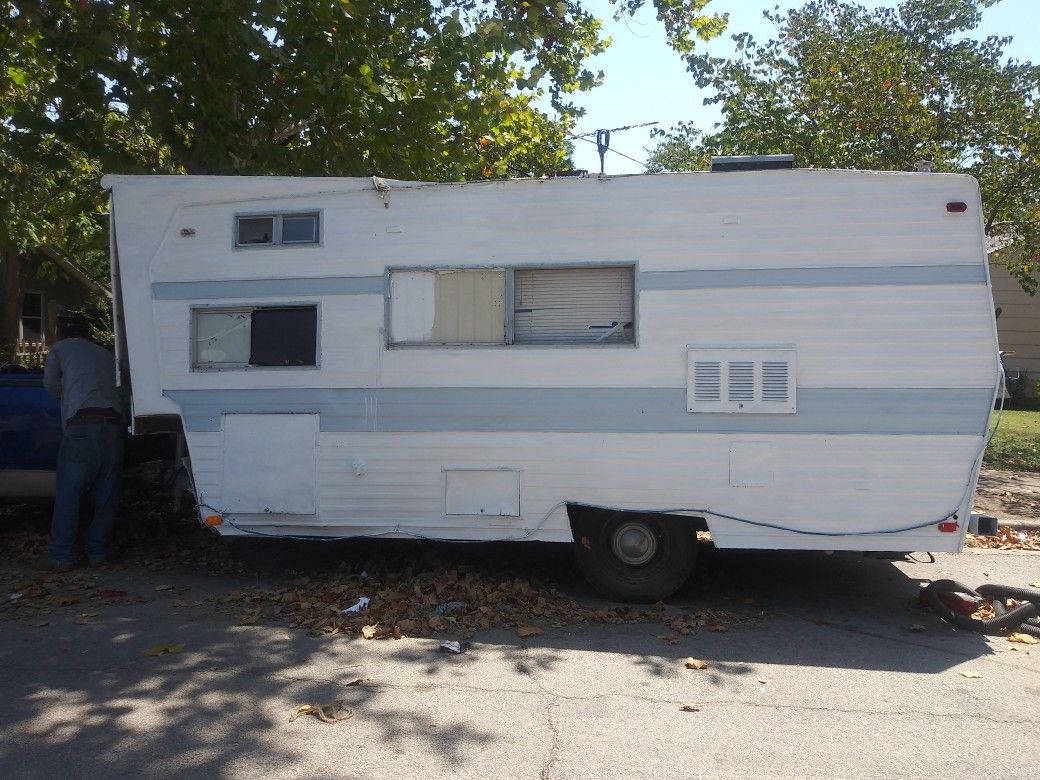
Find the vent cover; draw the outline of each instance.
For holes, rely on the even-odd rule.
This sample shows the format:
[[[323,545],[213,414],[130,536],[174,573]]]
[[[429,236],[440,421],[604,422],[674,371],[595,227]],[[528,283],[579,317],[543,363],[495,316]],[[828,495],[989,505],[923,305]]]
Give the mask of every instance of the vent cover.
[[[687,408],[688,412],[765,413],[796,413],[796,375],[795,348],[786,347],[688,347]]]

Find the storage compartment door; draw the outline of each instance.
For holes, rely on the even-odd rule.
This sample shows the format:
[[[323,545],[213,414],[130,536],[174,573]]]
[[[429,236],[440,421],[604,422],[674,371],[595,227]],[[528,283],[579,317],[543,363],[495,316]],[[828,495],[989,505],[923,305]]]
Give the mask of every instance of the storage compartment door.
[[[318,414],[225,414],[223,418],[223,511],[234,514],[281,514],[316,515],[316,462],[318,427]]]

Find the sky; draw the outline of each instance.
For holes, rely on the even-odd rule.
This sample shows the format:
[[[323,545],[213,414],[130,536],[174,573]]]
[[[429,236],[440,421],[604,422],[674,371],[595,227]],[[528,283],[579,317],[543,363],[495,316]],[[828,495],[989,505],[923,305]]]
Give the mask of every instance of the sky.
[[[663,27],[656,19],[650,2],[629,21],[613,22],[613,6],[606,0],[584,0],[585,7],[605,22],[603,34],[614,40],[607,52],[588,61],[589,69],[604,71],[604,85],[577,96],[576,103],[587,110],[575,128],[578,134],[654,121],[665,130],[681,121],[693,121],[702,130],[721,120],[717,107],[702,105],[708,91],[698,90],[679,56],[666,45]],[[1006,49],[1007,55],[1023,60],[1040,61],[1040,0],[1004,0],[983,12],[983,21],[975,37],[1012,34],[1013,40]],[[762,17],[762,10],[774,8],[775,0],[713,0],[706,10],[730,13],[729,27],[722,37],[700,47],[714,56],[734,56],[731,34],[748,31],[757,40],[767,40],[776,29]],[[608,174],[640,173],[649,151],[655,144],[648,128],[613,133],[604,171]],[[595,144],[575,140],[574,165],[598,173],[599,159]],[[860,0],[868,7],[897,5],[897,0]],[[781,2],[781,8],[801,5],[797,2]]]

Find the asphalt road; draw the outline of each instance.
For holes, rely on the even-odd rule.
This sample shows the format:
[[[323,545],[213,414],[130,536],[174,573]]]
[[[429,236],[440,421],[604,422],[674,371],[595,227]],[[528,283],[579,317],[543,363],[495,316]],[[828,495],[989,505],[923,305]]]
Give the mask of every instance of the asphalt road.
[[[194,599],[276,576],[260,559],[246,575],[231,577],[188,569],[159,573],[135,567],[100,574],[99,583],[141,595],[136,603],[97,606],[98,616],[76,623],[79,606],[51,615],[46,626],[34,626],[21,615],[0,620],[0,777],[357,778],[879,778],[1028,778],[1040,774],[1040,649],[961,632],[909,607],[920,582],[947,576],[974,585],[988,580],[1019,585],[1040,580],[1040,553],[971,551],[959,556],[940,556],[936,564],[896,563],[849,554],[721,552],[705,560],[705,576],[692,583],[671,605],[731,609],[749,618],[722,634],[699,630],[673,647],[657,638],[664,629],[653,625],[546,627],[544,635],[523,639],[501,629],[479,633],[469,654],[439,653],[437,639],[367,640],[312,636],[277,625],[241,626],[212,608],[178,609],[154,585],[166,581]],[[297,704],[344,699],[354,717],[331,725],[310,717],[287,720]],[[304,567],[311,555],[276,545],[259,554],[275,567]],[[567,569],[557,549],[525,546],[524,566]],[[184,653],[148,658],[142,650],[161,642],[184,643]],[[687,655],[708,661],[705,671],[685,669]],[[576,579],[564,585],[585,600],[593,598]]]

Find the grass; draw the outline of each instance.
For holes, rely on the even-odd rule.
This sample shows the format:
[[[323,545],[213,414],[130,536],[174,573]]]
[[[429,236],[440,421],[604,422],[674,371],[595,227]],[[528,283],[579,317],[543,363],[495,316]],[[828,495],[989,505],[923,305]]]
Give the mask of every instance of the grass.
[[[984,464],[991,468],[1016,471],[1040,471],[1040,411],[1004,411],[999,428],[984,456]]]

